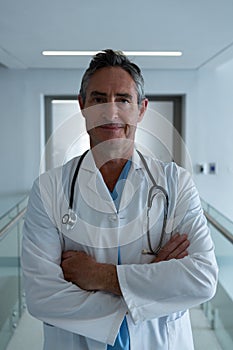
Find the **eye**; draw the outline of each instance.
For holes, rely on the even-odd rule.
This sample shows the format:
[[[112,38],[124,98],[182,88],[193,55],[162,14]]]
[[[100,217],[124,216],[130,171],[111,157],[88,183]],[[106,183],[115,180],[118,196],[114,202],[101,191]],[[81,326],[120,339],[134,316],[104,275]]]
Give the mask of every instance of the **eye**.
[[[124,104],[127,104],[131,102],[127,99],[125,98],[122,98],[120,102]]]
[[[131,103],[132,101],[132,96],[127,93],[119,93],[118,95],[117,93],[116,102],[118,102],[123,105],[127,105]]]
[[[126,104],[126,105],[130,103],[130,99],[123,97],[119,98],[118,98],[116,102],[118,102],[122,104]]]
[[[106,103],[106,99],[102,97],[95,97],[94,96],[93,101],[95,104],[99,104]]]

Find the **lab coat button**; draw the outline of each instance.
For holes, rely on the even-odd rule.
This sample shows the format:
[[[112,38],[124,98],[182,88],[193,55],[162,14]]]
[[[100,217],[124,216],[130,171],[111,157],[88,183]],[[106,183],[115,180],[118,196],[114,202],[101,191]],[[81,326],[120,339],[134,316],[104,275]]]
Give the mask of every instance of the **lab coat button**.
[[[117,215],[115,214],[111,215],[109,217],[110,222],[111,221],[116,221],[117,219]]]

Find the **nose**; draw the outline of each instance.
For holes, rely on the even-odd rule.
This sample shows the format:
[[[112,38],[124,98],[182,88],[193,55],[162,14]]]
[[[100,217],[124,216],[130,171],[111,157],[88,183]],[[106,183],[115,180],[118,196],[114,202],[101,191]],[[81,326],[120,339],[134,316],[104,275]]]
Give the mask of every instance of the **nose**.
[[[116,121],[114,120],[118,119],[119,114],[118,107],[116,102],[109,102],[102,105],[103,109],[102,115],[105,120],[110,121]]]

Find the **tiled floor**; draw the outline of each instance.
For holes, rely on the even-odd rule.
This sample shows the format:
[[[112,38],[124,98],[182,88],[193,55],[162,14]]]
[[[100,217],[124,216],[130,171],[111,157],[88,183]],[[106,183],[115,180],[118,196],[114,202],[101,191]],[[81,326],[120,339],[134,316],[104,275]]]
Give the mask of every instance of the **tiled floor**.
[[[26,312],[25,312],[21,319],[18,327],[15,331],[15,333],[13,337],[8,345],[7,350],[42,350],[43,335],[42,332],[42,323],[32,317]],[[212,350],[222,350],[218,342],[214,333],[210,328],[206,319],[201,309],[197,307],[191,310],[191,319],[193,331],[195,350],[211,349]]]

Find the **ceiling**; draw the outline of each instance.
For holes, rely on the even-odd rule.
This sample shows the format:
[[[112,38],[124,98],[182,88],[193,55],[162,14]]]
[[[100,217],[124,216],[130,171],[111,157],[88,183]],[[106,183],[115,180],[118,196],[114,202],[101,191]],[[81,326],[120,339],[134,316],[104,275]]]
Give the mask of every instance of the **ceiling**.
[[[140,50],[153,51],[171,51],[176,50],[184,52],[181,57],[136,57],[131,58],[144,69],[196,69],[220,57],[233,57],[233,0],[227,0],[131,0],[119,0],[115,1],[107,0],[36,0],[0,0],[0,64],[10,68],[85,68],[91,57],[45,57],[40,53],[44,50],[100,50],[106,48],[111,48],[130,51]]]

